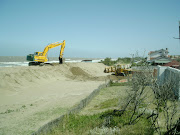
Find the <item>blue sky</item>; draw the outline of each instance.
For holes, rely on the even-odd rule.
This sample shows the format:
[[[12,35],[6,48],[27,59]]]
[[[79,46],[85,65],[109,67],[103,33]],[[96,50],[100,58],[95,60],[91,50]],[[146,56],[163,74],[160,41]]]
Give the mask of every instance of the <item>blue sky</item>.
[[[127,57],[137,52],[142,56],[145,50],[146,55],[149,51],[168,48],[171,55],[176,55],[180,54],[180,45],[179,40],[172,39],[179,36],[179,25],[178,21],[180,21],[180,0],[0,0],[0,56],[25,56],[36,51],[43,51],[44,47],[50,43],[60,41],[66,40],[66,47],[64,53],[64,57],[73,57],[100,58],[109,57],[113,58],[122,57]],[[58,56],[59,54],[60,47],[49,50],[49,56]]]

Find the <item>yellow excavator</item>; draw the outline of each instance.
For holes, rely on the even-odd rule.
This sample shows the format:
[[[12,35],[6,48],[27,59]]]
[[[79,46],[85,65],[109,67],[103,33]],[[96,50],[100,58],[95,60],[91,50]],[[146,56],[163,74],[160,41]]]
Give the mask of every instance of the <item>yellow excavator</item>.
[[[61,48],[59,58],[59,64],[62,64],[63,62],[63,54],[65,46],[65,39],[62,43],[58,42],[52,43],[46,46],[43,52],[36,52],[33,54],[31,54],[27,55],[27,61],[32,61],[30,62],[29,62],[29,66],[34,65],[43,65],[45,61],[46,62],[48,61],[47,54],[48,56],[48,51],[53,48],[61,45]]]

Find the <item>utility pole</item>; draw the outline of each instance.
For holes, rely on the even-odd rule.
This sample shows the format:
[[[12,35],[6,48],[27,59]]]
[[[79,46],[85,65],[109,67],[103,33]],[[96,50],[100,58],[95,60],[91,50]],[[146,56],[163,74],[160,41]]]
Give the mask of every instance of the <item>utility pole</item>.
[[[180,39],[180,20],[179,23],[179,38],[175,38],[174,36],[174,39]]]

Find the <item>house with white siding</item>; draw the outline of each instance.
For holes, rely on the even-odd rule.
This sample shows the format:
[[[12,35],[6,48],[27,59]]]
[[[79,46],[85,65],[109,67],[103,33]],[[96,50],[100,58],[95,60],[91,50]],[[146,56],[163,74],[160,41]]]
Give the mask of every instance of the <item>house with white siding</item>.
[[[150,51],[148,54],[148,59],[146,60],[151,60],[156,58],[162,56],[168,57],[168,52],[169,54],[167,47],[166,49],[162,49],[154,51]]]
[[[154,51],[149,52],[148,55],[147,62],[148,62],[154,65],[162,65],[166,63],[168,63],[172,61],[169,57],[168,54],[169,53],[167,47],[166,49],[162,49]]]

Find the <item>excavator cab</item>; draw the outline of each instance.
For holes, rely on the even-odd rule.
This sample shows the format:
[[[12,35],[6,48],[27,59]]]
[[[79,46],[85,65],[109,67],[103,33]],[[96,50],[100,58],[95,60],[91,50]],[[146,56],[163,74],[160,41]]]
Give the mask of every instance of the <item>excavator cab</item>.
[[[34,55],[42,56],[42,52],[35,52]]]

